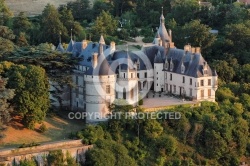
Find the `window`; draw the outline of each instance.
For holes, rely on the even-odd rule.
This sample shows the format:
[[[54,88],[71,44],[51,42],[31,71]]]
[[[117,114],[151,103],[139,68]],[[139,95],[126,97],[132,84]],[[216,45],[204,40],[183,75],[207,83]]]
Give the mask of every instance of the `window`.
[[[131,78],[133,78],[133,73],[131,73]]]
[[[124,79],[126,76],[124,72],[124,74]]]
[[[158,75],[158,72],[157,73]]]
[[[167,78],[167,72],[166,74],[166,80]]]
[[[167,70],[169,66],[168,62],[166,60],[165,67],[166,71]]]
[[[124,87],[123,92],[123,99],[126,99],[126,89]]]
[[[79,96],[79,90],[78,86],[75,90],[76,98],[80,97]]]
[[[170,66],[170,71],[172,71],[174,67],[173,63],[171,61]]]
[[[139,69],[140,68],[140,64],[138,62],[137,64],[137,69]]]
[[[168,84],[166,84],[166,91],[168,91]]]
[[[110,85],[106,85],[106,93],[109,94],[110,94]]]
[[[208,97],[211,97],[211,89],[208,89]]]
[[[201,86],[204,86],[204,80],[201,80],[201,84],[200,82]]]
[[[139,73],[137,73],[137,78],[139,78]]]
[[[131,89],[130,94],[130,98],[133,99],[134,97],[134,91],[135,90]]]
[[[211,86],[211,79],[208,79],[208,85]]]
[[[176,93],[176,86],[174,84],[174,93]]]
[[[157,85],[158,87],[158,84]]]
[[[190,91],[189,96],[192,97],[192,89],[190,87]]]
[[[170,74],[170,80],[172,80],[172,74]]]
[[[207,69],[204,69],[204,75],[207,75],[208,73]]]
[[[158,78],[157,79],[158,81]]]
[[[192,85],[192,78],[190,78],[190,85]]]
[[[201,90],[201,98],[204,98],[204,90]]]
[[[185,83],[185,77],[183,75],[183,78],[182,82]]]
[[[145,72],[144,75],[145,78],[147,78],[147,72]]]
[[[78,76],[76,76],[76,85],[78,85]]]

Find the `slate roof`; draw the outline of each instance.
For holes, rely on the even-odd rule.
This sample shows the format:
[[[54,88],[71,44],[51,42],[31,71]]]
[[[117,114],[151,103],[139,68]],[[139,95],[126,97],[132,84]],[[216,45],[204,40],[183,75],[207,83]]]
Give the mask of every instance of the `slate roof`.
[[[59,43],[56,49],[58,51],[64,53],[62,52],[66,52],[65,51],[61,43]]]
[[[154,59],[154,63],[164,63],[164,62],[161,55],[160,51],[158,51],[158,52]]]
[[[170,41],[170,38],[166,29],[165,24],[165,19],[163,15],[163,13],[160,18],[160,25],[157,32],[160,36],[163,42],[164,41]]]
[[[68,45],[68,46],[66,50],[66,52],[72,52],[74,43],[75,42],[71,39],[69,44]]]
[[[217,75],[216,71],[213,71],[209,66],[202,56],[201,54],[193,54],[190,52],[185,52],[184,50],[178,49],[173,49],[175,48],[171,49],[170,50],[167,55],[167,59],[166,59],[169,64],[168,66],[170,66],[170,65],[171,58],[174,66],[172,72],[189,76],[198,78],[199,77],[203,77],[203,70],[205,65],[207,65],[207,76],[217,76]],[[185,67],[185,70],[183,74],[181,71],[182,62]],[[167,68],[169,69],[163,69],[166,71],[170,71],[170,67]]]

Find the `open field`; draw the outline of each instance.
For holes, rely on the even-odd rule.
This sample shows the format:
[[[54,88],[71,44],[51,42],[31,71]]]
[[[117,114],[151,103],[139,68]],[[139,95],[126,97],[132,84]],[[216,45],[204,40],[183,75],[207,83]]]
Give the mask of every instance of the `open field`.
[[[27,15],[32,16],[36,15],[41,14],[45,6],[49,3],[55,5],[57,8],[60,5],[67,4],[65,3],[72,1],[76,1],[74,0],[6,0],[6,4],[7,4],[14,14],[15,15],[17,15],[20,11],[26,12]],[[91,2],[90,0],[90,4],[92,4]]]
[[[70,120],[56,116],[52,117],[47,117],[45,120],[44,124],[47,126],[48,130],[44,133],[37,132],[40,126],[39,124],[36,125],[35,130],[30,130],[26,128],[25,129],[21,123],[20,123],[18,118],[16,118],[11,121],[9,126],[6,131],[2,133],[6,135],[4,139],[0,139],[0,148],[5,147],[16,147],[21,144],[25,143],[28,144],[34,142],[36,143],[62,140],[67,139],[68,139],[69,133],[78,131],[82,129],[84,124],[84,120]]]

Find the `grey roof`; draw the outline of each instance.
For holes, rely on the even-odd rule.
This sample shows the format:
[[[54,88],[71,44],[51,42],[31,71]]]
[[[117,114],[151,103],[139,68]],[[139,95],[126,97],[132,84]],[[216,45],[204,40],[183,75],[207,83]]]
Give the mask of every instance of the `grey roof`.
[[[163,13],[160,18],[160,25],[158,29],[157,34],[158,32],[160,36],[162,40],[163,41],[170,41],[170,38],[166,29],[165,24],[165,19],[163,15]]]
[[[158,52],[154,59],[154,63],[164,63],[164,61],[163,60],[160,52]]]
[[[217,76],[216,72],[211,69],[204,59],[201,54],[193,54],[190,52],[185,52],[184,50],[178,49],[170,49],[170,50],[167,55],[167,61],[170,65],[171,58],[174,66],[172,72],[189,76],[194,77],[203,77],[203,70],[205,65],[207,65],[207,75],[210,76]],[[183,74],[181,71],[182,62],[185,67],[185,70]],[[166,71],[170,71],[170,67],[166,70],[167,69],[163,69]]]
[[[66,52],[72,52],[74,43],[75,42],[71,39],[69,44],[68,45],[68,46],[66,50]]]
[[[108,62],[105,57],[104,54],[100,54],[98,58],[98,63],[95,69],[94,67],[93,69],[92,65],[86,73],[88,75],[113,75],[115,74],[110,67]]]
[[[61,43],[59,43],[56,49],[58,51],[64,53],[62,52],[66,52],[65,51]]]

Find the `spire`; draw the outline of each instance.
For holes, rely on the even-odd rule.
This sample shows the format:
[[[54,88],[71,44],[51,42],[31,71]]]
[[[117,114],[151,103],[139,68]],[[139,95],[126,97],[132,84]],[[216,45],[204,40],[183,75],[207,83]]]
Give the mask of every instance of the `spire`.
[[[128,44],[126,45],[127,47],[127,70],[132,69],[133,69],[133,66],[132,61],[129,55]]]
[[[100,55],[103,54],[103,50],[104,52],[103,48],[105,44],[105,42],[102,34],[99,41],[99,53]]]
[[[99,44],[105,45],[105,43],[103,35],[101,35],[100,39]]]
[[[160,18],[160,25],[158,29],[158,32],[160,36],[163,43],[164,46],[166,41],[170,41],[170,38],[165,26],[165,19],[163,13],[163,6],[162,8],[162,12]]]
[[[61,30],[59,33],[59,43],[61,43]]]
[[[164,23],[163,24],[165,23],[165,19],[163,13],[163,5],[162,7],[162,11],[160,19],[160,23]]]
[[[66,52],[65,51],[61,43],[61,32],[59,32],[59,43],[56,49],[58,51],[64,53],[62,52]]]
[[[71,41],[72,39],[72,27],[71,29]]]

